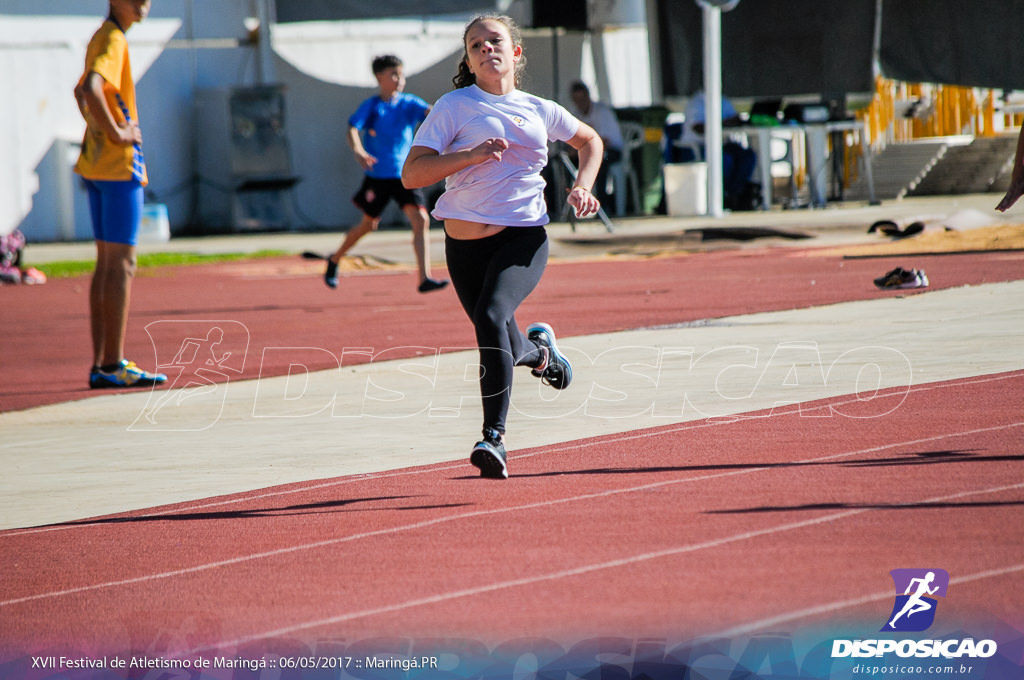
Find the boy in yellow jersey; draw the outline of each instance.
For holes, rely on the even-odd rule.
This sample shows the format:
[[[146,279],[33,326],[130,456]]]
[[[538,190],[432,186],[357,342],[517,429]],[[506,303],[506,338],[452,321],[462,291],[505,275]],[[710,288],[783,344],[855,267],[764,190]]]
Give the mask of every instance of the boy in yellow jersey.
[[[87,125],[80,157],[74,170],[83,177],[89,195],[90,209],[97,249],[97,260],[90,290],[90,315],[94,358],[88,382],[91,388],[152,386],[166,381],[166,375],[148,373],[124,358],[124,342],[132,281],[136,264],[135,252],[144,199],[143,188],[148,182],[142,150],[142,137],[138,122],[134,88],[125,32],[131,25],[144,19],[149,12],[150,0],[110,0],[108,17],[89,42],[83,75],[75,89],[75,97]]]

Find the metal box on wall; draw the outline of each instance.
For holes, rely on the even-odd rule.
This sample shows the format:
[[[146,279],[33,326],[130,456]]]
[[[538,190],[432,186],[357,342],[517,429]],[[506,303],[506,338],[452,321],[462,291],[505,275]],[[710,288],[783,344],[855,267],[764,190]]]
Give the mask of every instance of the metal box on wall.
[[[292,170],[285,124],[284,85],[260,85],[256,86],[204,90],[197,93],[197,161],[199,174],[198,209],[202,225],[212,231],[279,230],[291,227],[290,189],[298,180]]]

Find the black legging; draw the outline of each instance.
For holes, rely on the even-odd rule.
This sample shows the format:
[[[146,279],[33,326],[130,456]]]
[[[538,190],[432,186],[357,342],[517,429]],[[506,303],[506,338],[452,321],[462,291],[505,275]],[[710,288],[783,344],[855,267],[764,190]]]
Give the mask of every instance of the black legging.
[[[459,240],[445,236],[447,266],[455,290],[464,309],[474,325],[480,353],[480,385],[483,404],[484,428],[493,428],[504,434],[506,417],[509,410],[514,367],[521,365],[536,367],[543,363],[543,352],[519,330],[514,314],[517,308],[539,282],[546,265],[549,249],[546,230],[540,227],[508,227],[495,235],[481,239]]]

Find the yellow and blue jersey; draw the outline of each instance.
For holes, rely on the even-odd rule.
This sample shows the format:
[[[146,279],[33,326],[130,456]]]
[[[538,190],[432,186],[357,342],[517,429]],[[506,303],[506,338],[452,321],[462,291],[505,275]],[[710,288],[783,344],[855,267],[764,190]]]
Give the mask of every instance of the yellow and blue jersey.
[[[127,40],[123,31],[109,18],[92,37],[87,49],[84,72],[80,84],[90,72],[97,72],[104,80],[104,93],[107,103],[117,122],[123,124],[133,121],[138,122],[135,87],[131,71]],[[81,154],[74,170],[86,179],[106,181],[123,181],[138,180],[143,186],[149,182],[140,144],[125,146],[113,143],[95,123],[87,110],[86,115],[87,127],[83,141]]]

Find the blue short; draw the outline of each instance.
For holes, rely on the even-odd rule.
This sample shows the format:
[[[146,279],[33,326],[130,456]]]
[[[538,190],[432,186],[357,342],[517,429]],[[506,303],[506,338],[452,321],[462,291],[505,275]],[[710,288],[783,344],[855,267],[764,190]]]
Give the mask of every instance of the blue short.
[[[138,180],[120,181],[103,181],[84,179],[88,195],[95,240],[137,246],[144,201],[144,189]]]

